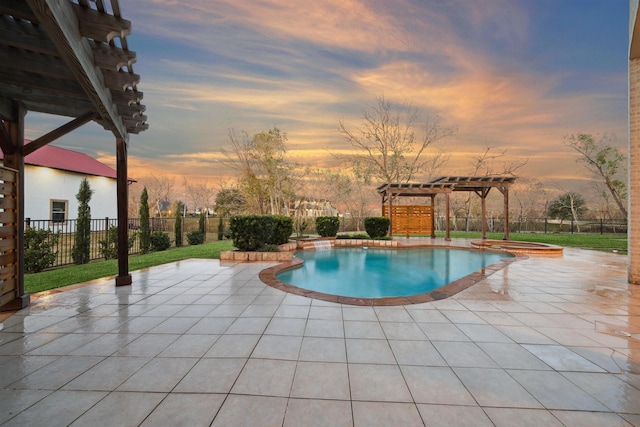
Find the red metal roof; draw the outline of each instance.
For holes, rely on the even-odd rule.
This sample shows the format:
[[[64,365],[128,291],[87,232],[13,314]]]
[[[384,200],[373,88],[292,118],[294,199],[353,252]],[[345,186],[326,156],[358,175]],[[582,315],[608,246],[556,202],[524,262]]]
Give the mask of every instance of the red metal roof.
[[[50,145],[46,145],[25,157],[25,163],[31,165],[48,167],[56,169],[79,173],[87,175],[102,176],[116,179],[117,175],[117,171],[86,154]],[[3,154],[0,150],[0,158],[3,158]],[[25,140],[25,145],[29,142]]]

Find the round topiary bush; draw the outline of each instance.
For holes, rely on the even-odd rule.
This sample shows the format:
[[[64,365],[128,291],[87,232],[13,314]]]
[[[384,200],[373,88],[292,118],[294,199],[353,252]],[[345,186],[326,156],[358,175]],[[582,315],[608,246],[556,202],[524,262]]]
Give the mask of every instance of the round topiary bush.
[[[199,230],[195,230],[188,232],[186,236],[188,241],[189,245],[196,245],[203,244],[205,239],[205,235],[202,231],[198,229]]]
[[[267,243],[271,244],[276,245],[287,243],[289,238],[293,232],[293,218],[285,216],[279,215],[273,215],[274,225],[273,233],[270,239]]]
[[[165,232],[160,231],[156,231],[150,234],[150,239],[151,251],[162,251],[168,249],[171,245],[169,234]]]
[[[316,218],[316,230],[319,235],[323,237],[335,237],[338,232],[340,223],[338,217],[330,216],[321,216]]]
[[[388,233],[390,224],[389,218],[385,217],[365,217],[364,222],[365,231],[366,231],[370,238],[374,239],[381,238],[385,237]]]
[[[236,248],[241,251],[257,251],[269,242],[273,234],[274,224],[274,220],[272,216],[268,215],[239,215],[230,217],[229,225],[231,237]]]

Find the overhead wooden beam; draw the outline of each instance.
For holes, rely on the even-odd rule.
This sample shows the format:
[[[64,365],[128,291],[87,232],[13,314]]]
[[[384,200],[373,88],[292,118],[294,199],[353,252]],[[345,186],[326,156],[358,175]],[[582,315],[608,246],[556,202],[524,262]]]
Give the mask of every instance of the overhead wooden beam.
[[[29,50],[49,55],[57,55],[57,49],[55,45],[49,38],[47,34],[41,27],[35,26],[30,23],[17,20],[5,15],[0,15],[0,43],[15,47]]]
[[[10,139],[9,133],[4,124],[4,121],[0,121],[0,148],[4,154],[10,154],[14,151],[14,147]]]
[[[44,92],[63,95],[81,99],[87,98],[81,86],[74,79],[59,79],[52,77],[44,79],[39,75],[34,73],[7,68],[4,64],[0,63],[0,72],[2,83],[16,86],[23,92],[27,93],[32,90],[39,90]]]
[[[120,71],[103,70],[103,74],[106,87],[117,91],[124,91],[128,89],[136,86],[140,81],[140,76],[136,74]]]
[[[96,44],[92,47],[94,55],[95,63],[99,68],[117,71],[126,66],[130,66],[136,62],[136,53],[104,44]]]
[[[112,101],[109,91],[105,88],[104,79],[101,72],[93,63],[93,54],[88,41],[82,37],[77,16],[71,3],[66,1],[46,0],[26,0],[40,24],[44,28],[80,84],[102,118],[108,122],[115,137],[122,139],[123,143],[128,143],[128,133],[124,124],[120,118],[116,108]],[[109,18],[105,18],[104,24],[108,25]]]
[[[37,22],[35,17],[33,13],[29,7],[24,1],[18,0],[0,0],[0,14],[13,16],[19,19],[25,20],[33,22]]]
[[[24,155],[27,156],[40,148],[89,122],[99,117],[99,115],[95,112],[89,112],[80,117],[77,118],[38,138],[32,141],[28,144],[24,146],[23,151]]]
[[[80,33],[83,37],[87,37],[104,43],[108,43],[115,37],[125,37],[131,33],[131,22],[127,20],[104,13],[98,11],[90,8],[79,5],[73,4],[73,8],[78,20]]]
[[[4,96],[0,96],[0,120],[8,120],[15,121],[16,119],[14,116],[15,112],[13,107],[13,101],[11,97],[6,95]],[[4,94],[1,90],[0,93]]]
[[[23,49],[0,45],[0,64],[7,64],[13,69],[20,71],[24,71],[32,73],[38,73],[42,75],[67,80],[73,80],[73,75],[71,75],[68,67],[64,61],[58,57],[43,54]]]

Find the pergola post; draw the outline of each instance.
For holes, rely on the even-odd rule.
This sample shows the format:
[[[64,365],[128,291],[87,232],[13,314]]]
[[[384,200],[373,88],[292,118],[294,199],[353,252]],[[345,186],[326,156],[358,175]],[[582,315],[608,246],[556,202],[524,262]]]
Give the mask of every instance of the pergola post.
[[[24,144],[24,119],[27,111],[21,102],[13,102],[12,109],[12,119],[4,121],[5,133],[9,140],[3,147],[8,146],[9,150],[4,152],[4,166],[15,170],[17,174],[15,185],[15,193],[11,196],[15,203],[14,208],[5,210],[14,214],[14,224],[3,224],[9,229],[13,228],[14,247],[12,261],[14,269],[13,276],[15,298],[2,306],[2,310],[15,310],[27,307],[30,302],[30,295],[25,293],[24,282],[24,160],[23,148]],[[11,279],[6,277],[5,282],[10,284]]]
[[[116,286],[132,285],[132,278],[129,272],[128,259],[128,180],[127,143],[121,138],[116,138],[116,153],[117,175],[117,208],[118,218],[117,222],[118,234],[118,275],[116,278]]]
[[[389,234],[391,239],[393,239],[393,216],[392,212],[393,208],[393,203],[392,198],[393,200],[393,194],[391,193],[387,193],[388,201],[388,205],[389,225]]]
[[[450,194],[448,191],[446,194],[445,192],[446,201],[445,206],[446,204],[446,216],[445,220],[446,224],[446,229],[445,240],[447,241],[451,241],[450,232]]]
[[[431,194],[433,195],[430,195],[431,201],[432,214],[431,215],[431,238],[434,239],[436,238],[435,229],[435,194]]]
[[[487,187],[488,188],[483,188],[479,191],[475,191],[481,198],[481,219],[482,223],[481,226],[482,234],[481,238],[486,241],[486,198],[491,188]]]
[[[509,194],[508,187],[501,187],[500,190],[503,194],[504,202],[504,240],[509,240],[510,227],[509,226]]]

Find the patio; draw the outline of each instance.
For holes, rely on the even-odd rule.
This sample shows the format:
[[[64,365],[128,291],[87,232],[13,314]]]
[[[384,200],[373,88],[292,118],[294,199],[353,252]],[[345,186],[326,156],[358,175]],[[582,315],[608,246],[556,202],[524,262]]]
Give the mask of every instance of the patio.
[[[451,298],[426,303],[391,307],[361,307],[332,303],[284,293],[263,284],[257,274],[270,263],[223,263],[216,260],[190,260],[133,272],[133,286],[114,287],[112,278],[34,297],[30,306],[10,316],[0,317],[0,425],[5,426],[303,426],[464,426],[607,426],[640,425],[640,296],[627,282],[627,258],[620,255],[566,248],[563,257],[532,257],[511,264]]]

